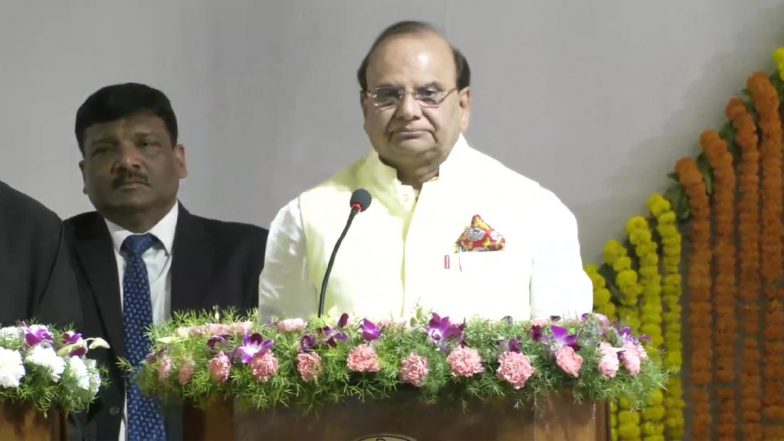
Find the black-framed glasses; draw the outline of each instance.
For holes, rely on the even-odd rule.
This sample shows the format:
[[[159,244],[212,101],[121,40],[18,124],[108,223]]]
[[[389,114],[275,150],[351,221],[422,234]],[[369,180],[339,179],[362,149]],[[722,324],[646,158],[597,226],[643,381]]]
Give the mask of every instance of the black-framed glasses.
[[[457,91],[457,87],[445,91],[433,86],[424,86],[408,91],[401,87],[383,86],[364,93],[374,106],[379,109],[386,109],[396,107],[405,99],[405,96],[410,94],[419,105],[423,108],[431,108],[438,107],[451,93]]]

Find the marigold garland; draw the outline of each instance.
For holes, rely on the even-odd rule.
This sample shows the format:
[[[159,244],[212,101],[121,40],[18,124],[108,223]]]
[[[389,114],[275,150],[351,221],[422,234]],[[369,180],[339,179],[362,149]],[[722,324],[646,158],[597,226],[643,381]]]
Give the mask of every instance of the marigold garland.
[[[616,309],[611,297],[611,293],[607,286],[607,280],[599,273],[597,265],[588,264],[583,268],[592,282],[594,297],[594,311],[607,316],[609,320],[613,321],[617,320]],[[618,403],[614,401],[610,403],[609,410],[610,428],[611,440],[618,441]]]
[[[641,216],[633,216],[627,224],[626,229],[630,242],[634,247],[639,263],[638,267],[639,281],[642,291],[640,325],[640,332],[650,338],[651,342],[648,353],[652,360],[660,361],[660,348],[663,342],[661,327],[662,317],[661,296],[661,277],[659,270],[658,246],[653,240],[653,235],[647,220]],[[661,395],[659,394],[655,397],[649,397],[649,404],[642,415],[642,440],[656,440],[663,432],[663,421],[665,410],[662,405],[662,400],[655,399]]]
[[[663,303],[663,319],[665,357],[663,361],[665,367],[673,373],[664,392],[664,399],[666,434],[666,439],[683,439],[685,423],[683,413],[685,403],[682,397],[682,385],[680,375],[682,365],[681,306],[680,302],[682,292],[680,268],[680,258],[682,250],[682,239],[676,223],[677,219],[669,201],[659,194],[654,193],[648,200],[648,210],[656,218],[657,224],[656,229],[662,245]]]
[[[717,437],[721,440],[733,441],[737,439],[736,400],[734,385],[736,381],[735,348],[737,341],[736,298],[736,281],[735,270],[736,266],[735,225],[735,187],[736,181],[733,166],[733,158],[725,142],[715,130],[709,130],[704,132],[700,138],[700,143],[712,168],[714,180],[713,203],[712,211],[715,229],[715,240],[713,246],[715,270],[715,282],[713,286],[715,321],[715,341],[714,356],[718,403]]]
[[[742,423],[740,428],[743,439],[750,440],[762,440],[762,429],[760,417],[762,408],[761,395],[760,361],[761,357],[757,336],[760,331],[760,316],[759,293],[760,284],[759,253],[760,230],[759,221],[759,161],[760,155],[757,145],[758,140],[755,123],[744,102],[739,98],[735,97],[728,102],[725,112],[736,131],[735,142],[739,147],[741,160],[737,167],[739,192],[738,209],[739,276],[739,295],[742,301],[743,339],[741,357],[740,402]]]
[[[619,305],[616,312],[619,319],[630,326],[634,332],[638,332],[640,324],[638,309],[638,302],[641,292],[641,288],[638,282],[638,274],[632,267],[632,262],[625,247],[615,240],[611,240],[605,245],[604,252],[605,263],[614,269],[616,275],[615,284],[620,292]],[[626,441],[635,441],[640,440],[641,432],[639,425],[639,413],[631,408],[627,401],[621,400],[617,407],[617,438]]]
[[[692,247],[689,257],[687,284],[689,291],[689,323],[691,334],[691,380],[694,386],[692,392],[693,410],[692,439],[712,439],[711,427],[712,423],[711,392],[709,387],[713,380],[712,369],[713,342],[712,335],[713,316],[710,298],[712,281],[711,276],[711,264],[712,254],[710,246],[711,233],[710,208],[705,182],[696,162],[690,158],[682,158],[677,162],[675,167],[678,179],[687,194],[693,217],[690,232]]]
[[[758,123],[762,136],[760,147],[761,155],[762,192],[761,223],[761,259],[760,263],[763,285],[763,292],[767,301],[763,351],[763,414],[765,421],[763,436],[767,439],[784,439],[784,431],[780,425],[784,420],[784,381],[781,374],[784,369],[784,351],[780,342],[784,337],[784,307],[782,307],[782,291],[775,286],[781,282],[782,270],[782,226],[781,222],[782,206],[782,180],[781,123],[779,115],[779,97],[767,74],[755,73],[748,80],[747,87],[754,101],[759,117]]]

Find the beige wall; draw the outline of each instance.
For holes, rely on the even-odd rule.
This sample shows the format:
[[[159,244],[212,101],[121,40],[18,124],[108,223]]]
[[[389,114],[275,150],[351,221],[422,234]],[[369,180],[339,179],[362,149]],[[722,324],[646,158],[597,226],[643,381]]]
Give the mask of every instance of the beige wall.
[[[649,192],[667,188],[666,174],[679,156],[694,153],[700,131],[721,125],[725,100],[741,89],[752,70],[771,70],[770,53],[784,41],[784,0],[694,0],[634,1],[371,1],[367,0],[255,1],[170,0],[166,1],[0,1],[0,179],[36,197],[64,217],[91,208],[82,191],[77,166],[79,155],[72,132],[74,112],[83,99],[100,86],[121,81],[140,81],[162,88],[171,98],[179,117],[191,174],[185,182],[182,199],[192,211],[209,216],[267,225],[278,208],[301,191],[331,174],[370,148],[362,132],[355,69],[374,36],[385,26],[399,19],[414,18],[436,22],[465,53],[473,67],[474,114],[467,138],[474,145],[555,191],[578,216],[585,258],[596,260],[605,241],[621,232],[625,219],[642,210]]]

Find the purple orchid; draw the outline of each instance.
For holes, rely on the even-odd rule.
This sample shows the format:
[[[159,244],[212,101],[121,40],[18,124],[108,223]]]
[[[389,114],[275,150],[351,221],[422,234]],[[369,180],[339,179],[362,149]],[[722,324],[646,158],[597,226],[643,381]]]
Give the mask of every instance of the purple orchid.
[[[69,331],[61,335],[62,346],[57,353],[61,356],[67,354],[68,357],[81,357],[85,356],[88,350],[87,343],[82,337],[80,333]]]
[[[362,333],[362,337],[367,341],[372,341],[377,339],[381,336],[381,331],[379,327],[367,319],[363,319],[362,323],[360,326]]]
[[[67,345],[70,344],[74,344],[78,343],[82,341],[82,337],[80,333],[71,331],[65,332],[62,337],[63,343]]]
[[[347,325],[349,317],[347,313],[343,313],[340,317],[338,322],[337,324],[337,328],[340,329],[344,328]]]
[[[538,325],[534,325],[531,327],[530,334],[531,338],[533,341],[538,343],[542,341],[543,335],[543,330],[542,326]]]
[[[54,342],[54,338],[46,326],[40,325],[33,325],[25,328],[25,340],[28,346],[34,346],[45,342],[50,344]]]
[[[349,339],[347,334],[341,331],[334,330],[329,327],[326,327],[317,329],[324,335],[323,342],[327,345],[333,348],[337,346],[337,341],[346,341]]]
[[[645,335],[641,336],[638,338],[633,336],[632,329],[628,327],[624,327],[618,330],[619,335],[624,343],[632,343],[636,345],[642,341],[649,342],[651,341],[650,337]]]
[[[313,335],[307,334],[300,339],[300,346],[301,352],[310,352],[314,350],[318,345],[318,341]]]
[[[344,312],[340,317],[336,326],[334,329],[328,326],[317,328],[317,332],[323,335],[322,342],[331,347],[336,347],[338,341],[348,341],[348,335],[341,330],[347,325],[349,316]]]
[[[220,347],[219,346],[226,342],[226,336],[223,336],[217,335],[212,337],[208,340],[207,344],[210,349],[214,351],[218,349],[216,346]]]
[[[434,312],[430,321],[426,329],[426,332],[430,341],[443,349],[450,340],[462,343],[463,339],[463,330],[466,324],[457,325],[453,324],[448,317],[441,317]]]
[[[518,354],[524,351],[520,344],[522,340],[520,337],[518,337],[508,340],[500,340],[499,345],[501,352],[514,352]]]
[[[235,361],[240,361],[244,364],[249,363],[255,356],[264,354],[274,346],[274,340],[264,340],[260,333],[255,333],[251,334],[245,333],[243,337],[243,343],[234,352],[233,357]]]
[[[569,330],[565,328],[555,325],[551,325],[550,327],[552,335],[554,341],[562,346],[568,346],[577,351],[582,347],[577,343],[577,334],[569,334]]]

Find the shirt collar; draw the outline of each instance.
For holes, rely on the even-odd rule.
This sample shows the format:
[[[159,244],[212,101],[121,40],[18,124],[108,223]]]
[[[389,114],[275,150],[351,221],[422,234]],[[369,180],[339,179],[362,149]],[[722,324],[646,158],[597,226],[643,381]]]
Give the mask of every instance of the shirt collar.
[[[145,232],[154,235],[162,246],[167,255],[171,254],[177,222],[179,209],[179,204],[175,203],[168,213],[149,230]],[[105,218],[104,218],[112,240],[115,252],[119,253],[123,242],[128,237],[136,233],[131,232]]]

